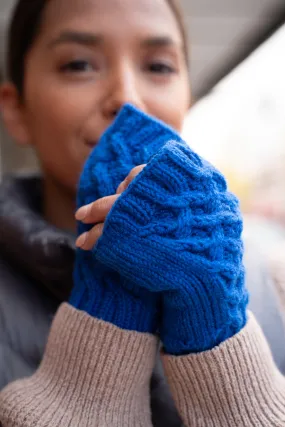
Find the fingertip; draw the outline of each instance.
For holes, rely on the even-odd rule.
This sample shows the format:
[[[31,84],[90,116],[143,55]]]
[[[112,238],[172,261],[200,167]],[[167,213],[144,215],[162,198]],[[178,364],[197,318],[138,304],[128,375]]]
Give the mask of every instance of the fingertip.
[[[76,247],[81,248],[79,249],[84,249],[84,246],[86,242],[88,235],[88,233],[86,232],[84,233],[77,238],[76,243]]]
[[[88,214],[90,207],[90,205],[86,205],[77,210],[77,213],[76,211],[75,216],[76,220],[81,221],[83,222],[86,218]]]
[[[102,235],[104,227],[104,223],[100,223],[95,226],[88,232],[86,232],[79,236],[76,241],[76,247],[77,247],[85,251],[90,251],[96,245],[98,240]]]

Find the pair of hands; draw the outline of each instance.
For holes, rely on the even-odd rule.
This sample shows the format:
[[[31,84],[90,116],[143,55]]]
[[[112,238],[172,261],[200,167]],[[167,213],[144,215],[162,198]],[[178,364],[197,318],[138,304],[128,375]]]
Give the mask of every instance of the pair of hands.
[[[159,334],[167,353],[177,355],[209,350],[239,332],[246,322],[247,291],[244,286],[244,270],[242,262],[243,248],[241,237],[242,220],[237,199],[229,191],[222,175],[185,145],[169,142],[147,164],[135,167],[114,194],[82,207],[76,214],[76,219],[85,224],[96,224],[90,231],[78,237],[77,244],[83,251],[79,252],[77,281],[80,291],[83,273],[87,283],[87,307],[96,305],[92,312],[95,316],[125,328],[140,331],[152,331],[155,323],[159,329]],[[108,308],[113,300],[111,315],[105,311],[100,317],[102,300]],[[93,250],[90,258],[84,259],[84,252]],[[88,299],[91,294],[95,297],[90,304]],[[131,310],[133,321],[127,322]],[[123,321],[116,318],[124,312]]]
[[[98,240],[102,235],[104,226],[104,222],[108,214],[116,201],[120,196],[128,187],[137,175],[143,170],[146,165],[140,165],[132,169],[131,171],[124,181],[118,187],[115,195],[104,197],[88,205],[82,207],[77,211],[75,216],[77,220],[82,222],[85,224],[96,224],[90,231],[85,233],[78,237],[76,244],[77,247],[83,250],[89,251],[95,246]]]

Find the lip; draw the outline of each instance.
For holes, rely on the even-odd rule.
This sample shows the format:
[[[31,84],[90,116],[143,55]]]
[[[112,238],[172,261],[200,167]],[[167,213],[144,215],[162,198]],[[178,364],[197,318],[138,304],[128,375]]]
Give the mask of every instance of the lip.
[[[85,144],[88,148],[94,148],[98,143],[98,141],[93,141],[87,140],[86,139]]]

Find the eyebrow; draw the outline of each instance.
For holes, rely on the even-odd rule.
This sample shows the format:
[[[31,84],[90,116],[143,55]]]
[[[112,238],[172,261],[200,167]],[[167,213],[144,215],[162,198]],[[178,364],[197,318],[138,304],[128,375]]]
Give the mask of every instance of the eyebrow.
[[[57,37],[48,44],[48,47],[51,48],[63,44],[72,43],[79,44],[87,46],[96,46],[102,43],[103,39],[104,38],[100,35],[95,34],[86,32],[70,31],[69,32],[68,30],[63,32]]]
[[[48,45],[49,49],[59,45],[64,44],[79,44],[93,47],[102,44],[104,39],[102,35],[93,33],[67,30],[60,33],[59,36],[52,40]],[[179,43],[175,41],[169,36],[156,36],[147,38],[141,42],[141,46],[148,48],[154,47],[158,47],[179,46]]]
[[[157,36],[155,37],[151,37],[143,41],[142,44],[145,47],[163,47],[179,45],[170,37],[168,36]]]

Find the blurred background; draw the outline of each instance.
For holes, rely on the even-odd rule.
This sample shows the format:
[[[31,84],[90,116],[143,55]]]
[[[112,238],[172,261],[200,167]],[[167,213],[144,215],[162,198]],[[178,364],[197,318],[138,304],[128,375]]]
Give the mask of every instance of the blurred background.
[[[184,136],[192,147],[224,172],[231,188],[240,198],[243,210],[246,214],[270,221],[274,226],[267,228],[263,226],[262,231],[271,230],[268,235],[281,235],[285,229],[285,0],[184,0],[185,16],[191,40],[191,75],[193,98],[193,105],[185,123]],[[5,173],[17,170],[36,169],[36,162],[30,150],[17,148],[9,139],[0,124],[0,176]],[[0,0],[0,79],[4,76],[4,59],[6,26],[15,0]],[[250,227],[251,231],[258,222],[256,218]]]

